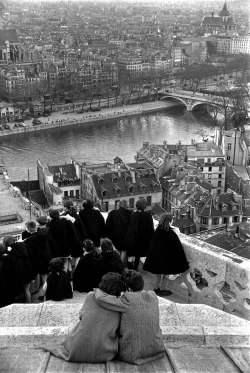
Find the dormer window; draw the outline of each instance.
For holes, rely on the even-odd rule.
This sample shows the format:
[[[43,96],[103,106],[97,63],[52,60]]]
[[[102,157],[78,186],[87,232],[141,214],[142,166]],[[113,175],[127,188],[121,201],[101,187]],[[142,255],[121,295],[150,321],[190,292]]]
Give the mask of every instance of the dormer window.
[[[146,185],[139,181],[138,184],[141,192],[144,193],[145,193]]]
[[[226,212],[227,210],[227,205],[224,203],[222,202],[220,203],[221,211]]]
[[[114,174],[112,174],[111,178],[113,183],[117,183],[118,181],[118,176]]]
[[[151,184],[154,190],[156,187],[158,187],[158,183],[153,180],[152,180]]]
[[[124,178],[126,182],[127,180],[127,182],[131,180],[131,178],[130,174],[129,174],[126,172],[124,172]]]
[[[127,188],[129,193],[134,193],[134,186],[129,182],[127,182],[126,185]]]
[[[115,185],[114,190],[116,195],[119,196],[121,193],[121,188],[117,185]]]
[[[100,176],[98,179],[98,183],[101,185],[105,184],[104,183],[104,181],[103,177]]]
[[[106,189],[102,187],[101,188],[101,193],[103,198],[106,198],[107,197],[107,193],[108,193]]]
[[[150,178],[154,178],[155,176],[155,175],[154,171],[150,170],[149,171],[149,176]]]

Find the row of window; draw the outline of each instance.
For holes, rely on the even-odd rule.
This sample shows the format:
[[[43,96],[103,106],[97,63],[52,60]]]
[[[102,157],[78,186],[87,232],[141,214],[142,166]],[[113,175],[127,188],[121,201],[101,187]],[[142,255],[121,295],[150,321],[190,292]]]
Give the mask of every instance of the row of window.
[[[214,167],[208,167],[208,172],[212,172],[213,168]],[[221,166],[219,166],[219,171],[222,171],[223,169],[223,167]],[[204,171],[204,167],[200,167],[200,170],[203,171]],[[217,171],[218,170],[214,171],[217,172]],[[219,177],[220,179],[220,176]]]
[[[68,196],[72,197],[76,196],[74,197],[79,198],[80,194],[80,191],[79,190],[75,190],[75,196],[74,194],[74,190],[70,190],[68,193],[68,191],[64,191],[64,197],[68,197]]]
[[[201,217],[201,224],[208,225],[208,218],[206,217]],[[212,219],[212,225],[219,225],[219,218],[217,217],[213,218]],[[229,222],[229,217],[223,217],[222,220],[222,224],[228,224]],[[239,222],[239,216],[234,216],[232,220],[235,223]]]

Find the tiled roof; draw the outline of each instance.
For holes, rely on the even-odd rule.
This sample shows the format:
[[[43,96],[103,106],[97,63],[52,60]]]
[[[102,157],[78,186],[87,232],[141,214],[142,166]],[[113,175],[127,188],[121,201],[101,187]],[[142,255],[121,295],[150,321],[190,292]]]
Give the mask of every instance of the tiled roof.
[[[140,178],[136,177],[135,182],[133,182],[131,177],[129,171],[122,171],[119,176],[118,172],[111,171],[102,175],[103,182],[100,183],[100,177],[97,175],[93,175],[92,178],[98,197],[98,198],[103,199],[102,191],[107,191],[105,198],[112,198],[123,197],[133,195],[145,194],[150,193],[161,192],[161,188],[160,184],[154,176],[155,175],[151,174],[152,176],[148,178],[145,177],[145,172],[142,173]],[[130,194],[129,190],[131,187],[135,189]],[[146,174],[149,175],[149,170]],[[116,178],[113,178],[115,174]],[[115,192],[118,191],[119,193]]]
[[[49,171],[54,175],[53,180],[55,182],[67,180],[73,181],[79,179],[76,174],[76,170],[74,165],[72,164],[63,164],[65,165],[52,166],[48,166]]]
[[[51,193],[57,194],[59,195],[63,193],[63,192],[60,188],[55,186],[51,184],[48,184],[50,189]]]
[[[30,192],[30,197],[31,201],[36,203],[41,206],[47,206],[48,204],[47,198],[42,190],[35,190]]]
[[[205,234],[203,234],[199,237],[196,236],[197,238],[219,247],[226,250],[234,253],[245,258],[250,259],[250,225],[246,223],[239,224],[239,237],[235,236],[236,231],[236,227],[234,226],[228,231],[224,230],[216,233],[215,234],[207,232],[207,238]]]
[[[210,195],[205,195],[201,197],[199,203],[198,201],[197,211],[196,211],[198,215],[206,217],[214,217],[238,215],[241,213],[239,205],[235,202],[234,198],[233,193],[224,193],[217,197],[216,198],[218,199],[217,206],[216,208],[215,205],[214,197]],[[235,210],[232,209],[233,206],[236,206]],[[221,206],[223,205],[224,207],[223,212]]]
[[[219,26],[224,26],[224,22],[223,21],[220,17],[215,17],[208,16],[204,17],[204,18],[202,22],[203,25],[207,25],[208,23],[208,25]]]

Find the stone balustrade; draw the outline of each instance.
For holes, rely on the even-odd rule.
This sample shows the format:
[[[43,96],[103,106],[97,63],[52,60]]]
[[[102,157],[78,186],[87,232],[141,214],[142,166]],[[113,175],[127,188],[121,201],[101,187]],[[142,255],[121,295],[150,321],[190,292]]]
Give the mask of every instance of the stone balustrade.
[[[168,279],[167,288],[184,297],[188,303],[205,304],[227,312],[244,318],[250,320],[250,260],[244,258],[189,236],[181,235],[181,239],[190,266],[189,270],[174,280]]]

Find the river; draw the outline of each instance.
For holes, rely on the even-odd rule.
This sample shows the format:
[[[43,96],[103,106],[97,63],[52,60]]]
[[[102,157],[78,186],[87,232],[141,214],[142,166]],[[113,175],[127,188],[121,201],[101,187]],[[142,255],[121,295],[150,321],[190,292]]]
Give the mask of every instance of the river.
[[[32,133],[15,135],[11,137],[4,137],[0,138],[0,158],[4,159],[7,170],[11,180],[27,180],[28,170],[29,168],[31,179],[37,179],[36,168],[36,160],[39,158],[44,165],[48,164],[59,164],[70,160],[71,156],[80,161],[91,162],[112,162],[117,155],[125,162],[134,162],[134,156],[138,150],[142,147],[144,141],[149,141],[149,143],[162,144],[165,139],[169,143],[176,143],[180,140],[182,143],[191,144],[191,139],[202,140],[201,135],[197,134],[197,131],[202,130],[209,135],[213,135],[214,123],[210,115],[201,111],[187,112],[185,108],[181,106],[177,106],[161,111],[139,116],[116,120],[112,120],[109,124],[96,123],[53,129],[46,131],[40,131]]]

